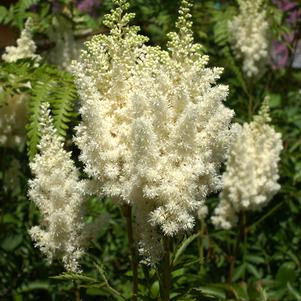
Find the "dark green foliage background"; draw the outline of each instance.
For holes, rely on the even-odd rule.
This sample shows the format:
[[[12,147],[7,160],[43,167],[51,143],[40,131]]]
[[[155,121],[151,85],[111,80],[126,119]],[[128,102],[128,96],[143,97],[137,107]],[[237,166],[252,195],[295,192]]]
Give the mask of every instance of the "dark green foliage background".
[[[194,23],[195,39],[204,45],[204,52],[210,55],[210,66],[221,66],[225,68],[221,82],[228,84],[231,90],[226,104],[236,111],[235,122],[249,121],[266,95],[270,96],[272,123],[283,136],[284,149],[281,156],[280,169],[281,190],[263,211],[256,213],[247,213],[244,226],[228,231],[216,231],[208,220],[196,225],[194,233],[176,237],[173,242],[172,300],[301,300],[301,92],[301,71],[288,66],[280,70],[272,70],[268,65],[256,80],[246,80],[241,69],[241,62],[236,60],[228,44],[227,21],[237,12],[237,4],[233,1],[195,0],[192,12]],[[71,75],[47,64],[35,70],[30,61],[23,60],[15,64],[0,64],[0,83],[4,89],[0,94],[0,103],[5,101],[5,94],[21,93],[18,84],[30,80],[33,88],[25,92],[31,96],[27,144],[16,149],[0,148],[0,301],[13,300],[76,300],[76,294],[80,292],[82,300],[123,300],[107,288],[106,282],[128,300],[131,293],[131,273],[124,219],[121,210],[108,200],[89,199],[87,211],[90,220],[100,214],[110,214],[82,261],[84,276],[62,274],[64,270],[58,261],[48,266],[39,250],[35,248],[28,234],[28,228],[38,223],[39,217],[37,210],[27,197],[27,180],[31,177],[28,163],[36,151],[36,145],[39,139],[37,119],[39,114],[39,106],[42,101],[50,101],[56,127],[66,139],[66,149],[73,150],[75,160],[79,152],[72,145],[73,128],[79,121],[76,92]],[[60,24],[68,24],[80,35],[83,30],[89,28],[93,32],[106,31],[100,23],[104,14],[113,6],[110,0],[102,1],[93,17],[75,10],[74,1],[58,1],[64,9],[54,14],[51,1],[20,0],[9,9],[0,6],[0,23],[21,29],[27,16],[32,16],[36,23],[36,38],[40,49],[51,43],[52,19],[59,20]],[[140,26],[143,33],[150,37],[150,44],[166,46],[166,33],[174,29],[179,1],[171,0],[132,0],[132,9],[136,14],[136,24]],[[141,300],[159,300],[159,287],[155,270],[141,265],[139,271],[139,291]],[[272,16],[271,35],[277,37],[287,30],[284,20],[285,16],[268,0],[268,13]],[[12,190],[5,189],[4,181],[10,162],[16,158],[22,163],[18,181]],[[218,202],[217,196],[211,196],[207,201],[211,213]],[[232,273],[232,283],[228,282],[231,262],[234,266]],[[10,82],[8,74],[14,74],[17,81]],[[30,8],[34,4],[38,5],[34,11]],[[237,239],[241,243],[235,250]],[[60,279],[51,278],[58,275]],[[299,36],[301,25],[299,20]]]

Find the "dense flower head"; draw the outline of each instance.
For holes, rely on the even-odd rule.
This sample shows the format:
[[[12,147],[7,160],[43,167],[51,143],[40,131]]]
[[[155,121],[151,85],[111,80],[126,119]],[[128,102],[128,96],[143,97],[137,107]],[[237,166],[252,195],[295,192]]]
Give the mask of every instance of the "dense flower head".
[[[6,47],[5,51],[7,51],[2,55],[2,59],[7,62],[12,63],[10,62],[15,62],[20,59],[27,58],[31,58],[37,60],[38,62],[41,58],[40,56],[35,54],[36,48],[35,42],[33,41],[32,36],[32,19],[29,18],[26,22],[25,25],[24,29],[22,30],[21,35],[19,39],[17,39],[17,46],[10,46]]]
[[[219,168],[227,149],[231,133],[229,126],[233,111],[225,107],[223,103],[228,93],[228,87],[223,85],[215,85],[223,69],[206,67],[209,58],[200,52],[200,45],[193,43],[189,10],[190,2],[183,0],[177,25],[179,32],[169,34],[170,40],[167,51],[145,45],[147,38],[138,34],[138,28],[128,24],[134,15],[123,11],[129,7],[126,1],[116,0],[118,7],[106,16],[105,23],[110,29],[110,34],[97,36],[86,44],[86,50],[82,51],[81,60],[73,63],[73,71],[81,100],[81,109],[82,121],[78,128],[75,140],[81,151],[80,159],[84,162],[86,174],[98,181],[102,192],[119,202],[126,202],[133,206],[142,234],[143,230],[142,220],[148,224],[148,233],[153,232],[158,225],[165,235],[173,235],[182,230],[188,230],[193,227],[195,215],[200,208],[205,206],[204,202],[207,194],[220,188]]]
[[[243,59],[243,70],[248,77],[251,77],[257,75],[263,63],[266,59],[268,54],[268,44],[267,33],[269,25],[267,19],[266,11],[263,5],[263,0],[239,0],[239,15],[235,16],[229,23],[228,27],[233,48],[237,57]]]
[[[264,101],[262,108],[258,116],[255,116],[254,121],[244,124],[238,133],[230,150],[227,161],[226,170],[223,176],[223,189],[220,195],[220,202],[216,209],[212,220],[215,226],[221,228],[228,229],[237,223],[237,212],[250,210],[254,211],[262,209],[272,198],[281,187],[277,182],[279,177],[278,172],[278,164],[280,153],[282,149],[281,135],[274,130],[268,123],[270,120],[267,101]]]
[[[30,229],[30,235],[37,245],[50,261],[54,258],[61,258],[67,270],[72,271],[79,271],[78,261],[83,253],[82,245],[83,243],[83,238],[81,234],[84,229],[82,210],[84,199],[84,183],[80,181],[78,173],[70,156],[63,148],[62,139],[57,133],[54,127],[47,104],[43,104],[41,110],[41,118],[40,122],[41,130],[41,141],[39,145],[40,153],[36,155],[33,161],[30,165],[34,177],[29,183],[29,197],[37,206],[41,213],[41,226],[35,226]]]

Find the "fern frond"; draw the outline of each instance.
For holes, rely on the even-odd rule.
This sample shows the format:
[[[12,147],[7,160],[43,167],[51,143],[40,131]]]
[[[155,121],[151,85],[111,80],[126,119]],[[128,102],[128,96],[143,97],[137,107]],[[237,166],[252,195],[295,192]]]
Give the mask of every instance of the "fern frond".
[[[232,55],[231,54],[230,49],[229,47],[225,47],[223,50],[224,55],[228,66],[232,71],[234,73],[239,84],[242,88],[244,92],[248,95],[249,94],[248,91],[247,85],[244,78],[243,74],[238,66],[237,66],[235,61]]]
[[[214,12],[213,17],[213,19],[215,24],[213,29],[214,33],[214,40],[217,45],[222,47],[226,46],[229,41],[228,22],[232,19],[235,14],[235,10],[234,7],[229,6],[226,10],[222,11],[218,10]]]
[[[40,140],[39,129],[39,125],[40,107],[42,102],[48,102],[50,105],[54,121],[54,125],[59,135],[65,138],[71,118],[75,116],[74,111],[74,105],[77,94],[72,75],[64,71],[62,71],[53,66],[44,64],[36,70],[34,77],[37,80],[33,82],[32,89],[32,97],[30,101],[29,112],[29,123],[27,129],[27,134],[28,156],[31,161],[37,151],[37,146]]]
[[[53,98],[51,102],[53,108],[52,112],[53,112],[54,125],[61,136],[66,137],[66,131],[68,128],[68,124],[71,120],[73,113],[74,101],[76,97],[76,90],[75,86],[73,82],[73,78],[70,74],[64,73],[64,80],[62,77],[62,80],[57,82],[54,93]]]
[[[18,29],[22,29],[24,24],[25,19],[27,19],[29,14],[27,12],[28,9],[35,4],[36,4],[40,1],[38,0],[19,0],[14,7],[14,18],[13,22],[20,28]]]
[[[98,280],[91,277],[80,274],[78,273],[66,272],[56,276],[52,276],[51,278],[59,280],[64,280],[81,281],[91,283],[96,283],[100,282]]]
[[[27,145],[29,161],[30,159],[31,161],[37,152],[37,147],[39,143],[40,139],[40,134],[39,132],[40,128],[39,124],[40,114],[40,108],[42,103],[48,100],[53,90],[54,83],[47,75],[43,75],[45,76],[39,79],[41,80],[34,82],[32,89],[32,96],[30,100],[28,109],[29,117],[28,123],[26,127],[27,131]]]

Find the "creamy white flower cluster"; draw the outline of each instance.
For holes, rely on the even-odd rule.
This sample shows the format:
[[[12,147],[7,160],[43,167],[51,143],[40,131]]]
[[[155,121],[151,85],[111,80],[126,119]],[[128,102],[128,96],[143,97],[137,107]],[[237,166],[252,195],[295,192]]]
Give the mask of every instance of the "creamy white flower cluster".
[[[261,111],[250,124],[246,123],[242,126],[231,148],[227,162],[225,173],[223,175],[223,189],[220,195],[220,202],[212,218],[213,223],[217,228],[229,229],[237,223],[237,214],[241,211],[251,210],[253,211],[262,209],[272,198],[281,187],[277,182],[279,177],[278,172],[278,163],[280,154],[282,147],[281,134],[276,132],[268,123],[270,120],[267,101],[264,101]]]
[[[27,120],[27,113],[28,95],[22,93],[12,96],[8,96],[5,103],[0,108],[0,145],[7,147],[12,147],[23,143],[25,139],[25,127]],[[37,62],[42,58],[38,55],[34,54],[36,50],[36,46],[32,38],[31,32],[32,24],[32,20],[28,19],[25,24],[24,30],[21,33],[21,37],[17,41],[17,46],[10,46],[6,47],[6,53],[2,54],[2,59],[8,63],[12,63],[23,58],[32,58]],[[31,87],[29,81],[25,86]]]
[[[43,104],[41,110],[41,118],[40,122],[41,130],[41,141],[39,145],[39,149],[40,153],[36,155],[33,161],[30,165],[34,178],[29,183],[29,197],[37,206],[41,212],[42,220],[41,226],[35,226],[30,229],[30,234],[35,243],[47,257],[50,262],[55,258],[61,258],[66,269],[74,272],[79,271],[78,261],[83,253],[83,238],[81,234],[84,229],[84,225],[82,212],[83,204],[85,199],[83,195],[84,189],[84,182],[80,181],[78,173],[71,158],[71,154],[66,152],[63,148],[62,138],[57,133],[54,127],[47,104]]]
[[[2,57],[3,60],[10,63],[15,62],[20,59],[27,58],[31,58],[37,60],[38,62],[41,58],[40,56],[35,54],[36,49],[36,45],[32,39],[32,19],[29,18],[26,22],[25,25],[24,29],[22,30],[21,35],[19,39],[17,39],[17,46],[9,46],[5,48],[6,53],[3,54]]]
[[[268,44],[267,33],[269,24],[268,23],[265,9],[263,5],[263,0],[238,0],[239,4],[240,14],[230,21],[228,26],[231,42],[236,55],[238,58],[242,58],[243,62],[243,70],[248,77],[255,76],[259,71],[268,54]]]
[[[92,178],[98,181],[101,192],[119,202],[126,202],[133,206],[142,237],[147,224],[147,236],[155,238],[156,226],[159,226],[165,235],[173,235],[182,230],[188,230],[193,227],[195,216],[200,208],[205,208],[204,202],[207,194],[220,188],[219,167],[225,156],[231,134],[229,127],[233,112],[222,104],[228,93],[228,87],[223,85],[215,85],[223,69],[206,67],[209,58],[200,53],[200,45],[193,43],[189,9],[190,3],[183,0],[177,25],[179,33],[171,33],[167,52],[157,47],[144,46],[147,38],[137,34],[138,28],[128,24],[134,14],[124,13],[128,6],[124,0],[114,0],[120,6],[106,17],[105,23],[110,29],[110,34],[97,36],[87,43],[79,61],[73,63],[73,71],[81,101],[81,109],[82,121],[77,129],[75,141],[81,151],[80,159],[84,162],[85,172]]]

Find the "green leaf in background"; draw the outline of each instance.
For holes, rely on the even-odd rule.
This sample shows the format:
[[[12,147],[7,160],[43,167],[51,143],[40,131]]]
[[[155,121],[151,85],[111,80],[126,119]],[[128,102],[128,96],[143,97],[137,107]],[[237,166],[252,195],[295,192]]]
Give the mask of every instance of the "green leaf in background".
[[[199,233],[195,233],[197,234],[192,235],[185,239],[183,241],[180,246],[176,252],[172,262],[173,265],[176,265],[180,257],[185,251],[188,246],[199,236]]]
[[[261,277],[261,276],[257,268],[252,264],[247,263],[246,266],[246,268],[248,271],[249,272],[254,276],[255,276],[256,279],[260,279]]]
[[[282,98],[281,100],[281,95],[279,94],[268,94],[269,98],[269,104],[270,108],[277,108],[281,106]]]
[[[37,290],[48,290],[50,286],[50,283],[47,281],[33,281],[23,285],[21,287],[17,289],[17,292],[20,293],[24,293]]]
[[[154,298],[158,298],[160,290],[159,283],[159,281],[155,281],[151,286],[150,290],[151,294],[151,297]]]
[[[234,294],[236,299],[240,301],[248,301],[250,300],[249,297],[247,284],[244,282],[240,282],[242,283],[232,285],[232,291]]]
[[[12,251],[16,249],[22,242],[23,238],[23,235],[21,234],[18,234],[14,235],[8,236],[1,242],[1,246],[4,250],[8,251]]]
[[[226,291],[224,288],[220,287],[217,285],[212,285],[208,284],[210,285],[202,286],[194,290],[200,291],[202,297],[203,296],[204,296],[212,298],[218,298],[224,300],[226,300]]]
[[[290,295],[294,297],[294,300],[299,300],[297,301],[301,300],[301,297],[300,290],[298,290],[292,286],[290,282],[287,283],[287,288],[290,294]]]
[[[297,275],[296,274],[295,268],[295,264],[291,262],[285,262],[287,263],[283,263],[279,269],[276,275],[276,280],[280,285],[285,286],[288,282],[293,283],[296,279]]]
[[[236,267],[233,274],[232,281],[235,282],[243,277],[244,274],[246,270],[246,266],[244,263],[240,265],[241,266]]]

